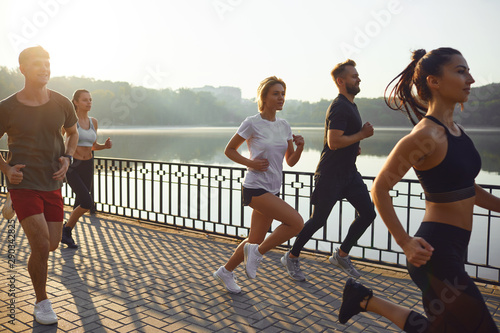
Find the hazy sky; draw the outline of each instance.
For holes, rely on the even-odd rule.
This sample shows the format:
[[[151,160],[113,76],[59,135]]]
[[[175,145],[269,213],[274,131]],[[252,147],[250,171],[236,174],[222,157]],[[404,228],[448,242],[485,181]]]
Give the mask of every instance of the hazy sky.
[[[52,76],[82,76],[111,81],[124,81],[153,88],[201,87],[205,85],[241,87],[244,98],[254,98],[259,81],[268,76],[277,75],[286,81],[288,98],[315,102],[322,98],[331,99],[336,96],[337,92],[329,73],[335,64],[349,58],[355,59],[362,80],[360,97],[381,97],[386,85],[409,63],[410,51],[419,48],[429,50],[442,46],[451,46],[461,51],[467,60],[477,86],[500,81],[500,67],[497,63],[500,45],[497,34],[500,30],[500,1],[496,0],[265,0],[24,0],[0,0],[0,66],[17,67],[17,58],[20,51],[28,46],[41,45],[51,53]]]

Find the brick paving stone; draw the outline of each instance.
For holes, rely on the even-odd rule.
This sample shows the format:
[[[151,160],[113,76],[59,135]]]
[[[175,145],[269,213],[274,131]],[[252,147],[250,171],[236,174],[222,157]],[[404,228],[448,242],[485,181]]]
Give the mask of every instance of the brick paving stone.
[[[112,310],[105,310],[107,311],[102,311],[98,314],[101,316],[104,316],[108,318],[112,319],[119,322],[124,318],[127,316],[122,313],[119,313]]]
[[[74,323],[65,320],[67,319],[65,318],[60,315],[59,314],[59,318],[60,318],[57,325],[57,329],[66,332],[72,332],[78,328],[79,327],[78,322]]]
[[[301,265],[308,278],[307,282],[295,282],[288,278],[280,263],[284,250],[274,250],[267,253],[255,280],[247,280],[242,265],[235,270],[242,293],[235,295],[226,292],[211,275],[233,252],[238,243],[234,240],[160,226],[108,215],[100,214],[95,216],[85,216],[78,222],[74,234],[80,247],[77,251],[63,246],[49,255],[48,294],[60,319],[58,325],[44,326],[35,322],[32,317],[34,294],[26,267],[29,256],[29,246],[22,230],[16,220],[16,262],[13,270],[8,267],[6,242],[7,234],[5,221],[0,219],[0,331],[11,332],[165,332],[267,332],[364,332],[391,333],[400,331],[386,319],[370,312],[357,316],[346,325],[339,324],[337,317],[346,276],[328,262],[328,256],[305,253],[302,257]],[[363,274],[360,280],[389,299],[422,313],[420,293],[405,271],[356,261],[356,266]],[[500,287],[483,284],[478,285],[495,320],[500,326]],[[8,324],[6,307],[10,301],[6,290],[10,273],[15,275],[16,294],[15,325]],[[211,253],[210,257],[199,258],[203,253]]]
[[[116,332],[122,333],[135,332],[139,332],[141,328],[137,327],[137,324],[129,323],[131,324],[128,324],[119,328],[115,329]]]
[[[99,322],[91,322],[84,324],[82,324],[82,328],[83,327],[85,332],[89,332],[98,331],[105,332],[107,331],[106,328],[101,325],[99,320]]]
[[[176,332],[181,329],[191,324],[187,322],[177,322],[175,323],[174,323],[164,327],[165,332]]]

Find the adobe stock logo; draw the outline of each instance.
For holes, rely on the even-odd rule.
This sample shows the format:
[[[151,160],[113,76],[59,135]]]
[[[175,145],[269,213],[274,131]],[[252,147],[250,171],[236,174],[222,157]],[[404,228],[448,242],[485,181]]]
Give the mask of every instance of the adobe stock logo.
[[[41,0],[37,2],[40,7],[41,8],[29,17],[24,16],[20,18],[21,23],[20,34],[11,32],[8,34],[8,38],[15,50],[21,50],[25,44],[29,44],[30,40],[38,35],[41,29],[45,28],[54,17],[59,13],[60,5],[66,5],[70,0]]]
[[[382,31],[385,28],[389,25],[392,19],[393,15],[398,15],[403,11],[399,0],[390,0],[387,4],[387,8],[376,11],[371,11],[370,15],[373,19],[366,23],[363,28],[356,27],[354,30],[355,34],[352,43],[341,42],[340,48],[345,58],[350,58],[354,54],[359,54],[361,50],[369,45],[372,39],[379,35]]]
[[[117,96],[111,103],[110,108],[113,117],[104,119],[99,123],[104,127],[111,127],[114,125],[120,125],[119,120],[124,122],[130,115],[131,110],[138,108],[141,102],[145,101],[148,96],[148,89],[160,89],[165,86],[170,75],[170,71],[163,71],[158,64],[155,66],[147,66],[145,69],[145,74],[142,81],[142,87],[132,87],[129,93],[124,93]]]
[[[476,88],[472,90],[467,103],[466,102],[463,110],[460,110],[460,106],[457,105],[458,112],[455,113],[455,117],[456,121],[460,123],[471,116],[487,103],[497,92],[497,85],[492,85],[495,81],[492,75],[490,73],[487,78],[481,76],[477,76],[473,75],[476,81],[474,85]]]
[[[214,0],[212,3],[213,6],[218,15],[221,20],[224,20],[226,13],[232,11],[244,1],[242,0]]]

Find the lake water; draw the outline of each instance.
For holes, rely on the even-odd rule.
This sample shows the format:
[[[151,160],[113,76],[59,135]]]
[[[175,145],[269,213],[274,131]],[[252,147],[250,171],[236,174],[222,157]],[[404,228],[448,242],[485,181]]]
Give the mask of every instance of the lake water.
[[[109,135],[113,141],[113,149],[96,152],[96,156],[143,160],[231,166],[241,166],[234,163],[224,155],[224,147],[238,128],[160,128],[138,129],[100,129],[98,142],[104,142]],[[388,155],[398,140],[408,133],[410,129],[376,129],[373,136],[361,142],[362,154],[358,156],[357,165],[360,172],[363,176],[376,176],[384,163]],[[474,142],[482,158],[482,170],[475,181],[479,184],[485,184],[500,185],[500,130],[493,131],[479,130],[468,130],[468,134]],[[284,170],[289,170],[307,172],[314,172],[318,162],[323,145],[324,128],[292,128],[294,134],[301,134],[305,139],[306,145],[300,161],[292,168],[284,162]],[[414,172],[410,170],[404,178],[410,179],[416,179]],[[248,154],[245,143],[240,149],[243,154]],[[3,146],[4,137],[0,142]]]

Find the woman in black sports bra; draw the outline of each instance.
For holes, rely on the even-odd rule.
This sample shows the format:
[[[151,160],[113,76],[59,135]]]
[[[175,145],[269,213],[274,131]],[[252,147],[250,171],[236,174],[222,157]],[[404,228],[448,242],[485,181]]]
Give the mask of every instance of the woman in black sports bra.
[[[408,67],[389,84],[388,88],[396,82],[385,102],[391,109],[404,111],[415,126],[410,134],[401,139],[392,151],[374,182],[371,193],[379,213],[392,235],[407,257],[409,274],[422,292],[422,301],[426,316],[373,295],[371,290],[351,279],[347,281],[339,314],[340,322],[345,323],[354,315],[363,311],[371,311],[386,317],[406,332],[499,332],[488,310],[480,292],[465,270],[465,258],[472,228],[473,207],[477,205],[488,210],[500,212],[500,200],[474,183],[481,166],[480,157],[471,140],[453,120],[453,113],[457,103],[461,104],[467,101],[473,81],[467,63],[459,51],[449,48],[440,48],[427,53],[423,49],[413,52],[412,60]],[[414,169],[424,190],[426,198],[426,208],[423,220],[414,238],[408,234],[397,217],[389,192],[408,171],[410,167]],[[415,87],[419,96],[412,94]]]

